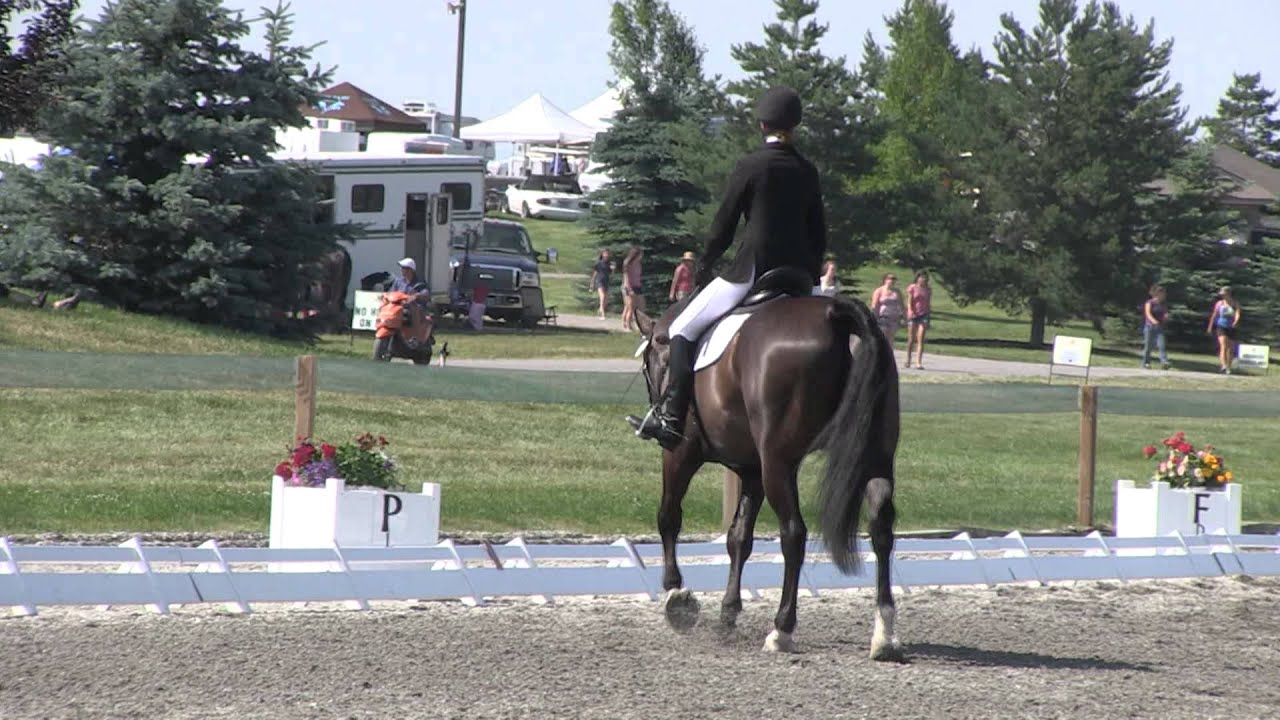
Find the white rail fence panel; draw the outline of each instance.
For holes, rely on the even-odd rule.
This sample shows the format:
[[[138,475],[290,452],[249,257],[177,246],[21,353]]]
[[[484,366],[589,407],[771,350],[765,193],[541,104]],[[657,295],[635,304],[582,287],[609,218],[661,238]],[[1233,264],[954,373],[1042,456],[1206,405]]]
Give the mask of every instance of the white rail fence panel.
[[[430,547],[274,549],[266,548],[221,548],[213,540],[198,547],[145,546],[136,538],[117,546],[17,546],[0,537],[0,604],[16,615],[35,615],[39,607],[64,605],[145,606],[163,614],[180,605],[221,603],[233,612],[249,612],[254,603],[341,602],[358,609],[369,609],[369,601],[454,599],[481,606],[487,597],[524,596],[550,603],[559,595],[632,595],[657,599],[662,591],[661,545],[635,545],[625,538],[608,545],[528,544],[519,538],[505,544],[457,545],[448,540]],[[969,586],[1070,581],[1166,579],[1231,575],[1280,576],[1280,535],[1201,535],[1192,537],[1108,538],[1096,533],[1081,537],[1024,537],[1015,532],[1002,537],[974,539],[964,533],[949,539],[898,539],[891,581],[905,593],[914,587]],[[808,543],[800,588],[815,596],[823,589],[873,588],[877,564],[865,539],[859,548],[860,572],[846,576],[825,558],[825,547],[818,541]],[[728,560],[723,537],[714,542],[681,544],[678,551],[686,587],[695,591],[721,591],[726,581]],[[780,587],[782,555],[778,540],[759,540],[742,574],[744,591],[753,596]]]

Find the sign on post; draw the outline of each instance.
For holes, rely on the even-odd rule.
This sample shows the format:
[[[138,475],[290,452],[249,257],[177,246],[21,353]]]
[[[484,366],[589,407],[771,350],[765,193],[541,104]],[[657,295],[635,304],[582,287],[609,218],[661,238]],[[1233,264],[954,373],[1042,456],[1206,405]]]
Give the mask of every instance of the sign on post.
[[[1091,362],[1092,339],[1086,338],[1058,335],[1054,339],[1050,365],[1049,381],[1051,384],[1055,365],[1059,365],[1085,368],[1085,380],[1087,384]]]
[[[368,291],[356,291],[351,326],[352,330],[366,330],[371,331],[376,330],[376,320],[383,293]]]
[[[1269,357],[1270,347],[1267,345],[1250,345],[1240,344],[1238,348],[1236,363],[1237,367],[1259,369],[1268,371],[1269,365]]]

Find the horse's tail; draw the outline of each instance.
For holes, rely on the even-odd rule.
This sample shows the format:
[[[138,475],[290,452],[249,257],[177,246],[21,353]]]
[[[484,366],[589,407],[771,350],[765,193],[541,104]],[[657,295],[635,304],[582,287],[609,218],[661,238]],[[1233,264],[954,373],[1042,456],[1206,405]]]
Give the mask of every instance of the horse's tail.
[[[859,562],[856,546],[857,527],[865,490],[870,479],[873,454],[881,452],[881,444],[869,442],[871,434],[884,429],[886,396],[891,389],[896,393],[896,363],[890,346],[869,309],[859,301],[837,295],[827,315],[843,343],[848,343],[845,333],[860,339],[852,353],[852,360],[838,407],[816,442],[815,449],[825,449],[827,453],[826,469],[819,488],[819,508],[823,538],[835,565],[847,575],[857,569]]]

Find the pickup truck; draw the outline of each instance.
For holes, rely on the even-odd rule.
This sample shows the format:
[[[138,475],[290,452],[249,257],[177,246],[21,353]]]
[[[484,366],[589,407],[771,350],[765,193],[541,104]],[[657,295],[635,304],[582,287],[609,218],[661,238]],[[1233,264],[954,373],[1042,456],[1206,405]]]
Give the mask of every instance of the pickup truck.
[[[530,175],[506,189],[501,202],[501,210],[510,213],[517,213],[524,218],[531,217],[570,220],[575,220],[589,213],[591,206],[575,178],[571,176]]]
[[[469,299],[472,291],[479,284],[487,285],[486,315],[494,319],[531,328],[543,319],[545,311],[538,264],[542,256],[534,249],[524,226],[517,222],[485,218],[480,233],[471,232],[455,237],[450,260],[453,276],[453,286],[460,297]]]

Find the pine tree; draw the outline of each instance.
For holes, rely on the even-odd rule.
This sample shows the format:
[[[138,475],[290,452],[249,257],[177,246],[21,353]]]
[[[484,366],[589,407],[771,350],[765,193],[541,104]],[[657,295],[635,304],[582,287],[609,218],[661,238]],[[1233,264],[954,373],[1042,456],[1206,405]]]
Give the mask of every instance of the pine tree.
[[[662,0],[617,0],[612,7],[610,29],[613,39],[610,60],[619,81],[623,106],[607,131],[597,136],[592,152],[612,181],[592,194],[592,199],[601,203],[585,222],[600,246],[623,252],[632,244],[645,250],[645,293],[649,301],[665,300],[665,287],[681,253],[699,246],[684,219],[708,200],[706,190],[695,182],[686,161],[698,151],[694,148],[707,133],[717,95],[713,82],[703,77],[703,52],[688,24]]]
[[[1275,99],[1275,91],[1263,87],[1260,73],[1244,75],[1233,73],[1233,80],[1225,95],[1219,102],[1216,117],[1202,121],[1215,141],[1229,146],[1249,156],[1280,168],[1280,117],[1277,113],[1280,103]]]
[[[287,6],[281,5],[266,15],[274,59],[246,50],[238,42],[249,34],[249,24],[214,0],[123,0],[108,6],[68,53],[66,90],[42,115],[50,139],[69,154],[46,158],[40,171],[15,173],[0,203],[0,221],[14,230],[0,254],[9,279],[39,287],[84,289],[125,308],[256,330],[283,332],[298,329],[283,317],[311,281],[311,263],[332,250],[348,229],[313,223],[317,184],[310,171],[272,162],[277,128],[305,124],[300,108],[315,102],[329,74],[305,69],[310,49],[288,45]]]
[[[1081,12],[1072,0],[1041,0],[1039,25],[1028,33],[1010,14],[1002,17],[1003,30],[997,38],[987,144],[974,152],[975,173],[982,178],[981,198],[992,224],[988,241],[978,247],[984,270],[960,289],[970,297],[985,297],[1011,312],[1031,310],[1030,342],[1043,344],[1046,322],[1069,317],[1089,318],[1098,326],[1109,311],[1128,310],[1133,288],[1141,284],[1140,248],[1161,232],[1150,220],[1155,182],[1166,175],[1190,135],[1179,106],[1180,86],[1168,84],[1166,73],[1172,50],[1172,41],[1157,42],[1152,25],[1140,28],[1113,3],[1090,2]]]
[[[872,194],[855,194],[849,186],[854,177],[870,171],[874,162],[868,147],[879,138],[882,128],[875,120],[875,106],[862,98],[862,80],[848,69],[844,57],[828,58],[818,47],[830,28],[817,20],[819,0],[774,0],[777,7],[776,21],[765,26],[763,43],[750,42],[731,46],[731,54],[746,75],[745,79],[727,84],[726,91],[737,98],[731,129],[740,139],[736,147],[759,144],[760,130],[754,116],[754,103],[768,88],[780,85],[794,88],[803,100],[804,120],[794,135],[797,147],[817,167],[821,181],[829,233],[829,248],[848,270],[872,257],[872,248],[887,232],[881,198]]]
[[[12,135],[16,130],[38,131],[35,122],[38,113],[59,86],[65,44],[75,34],[74,16],[79,0],[0,0],[0,137]],[[19,37],[10,36],[9,29],[19,14],[30,14],[24,30]]]

